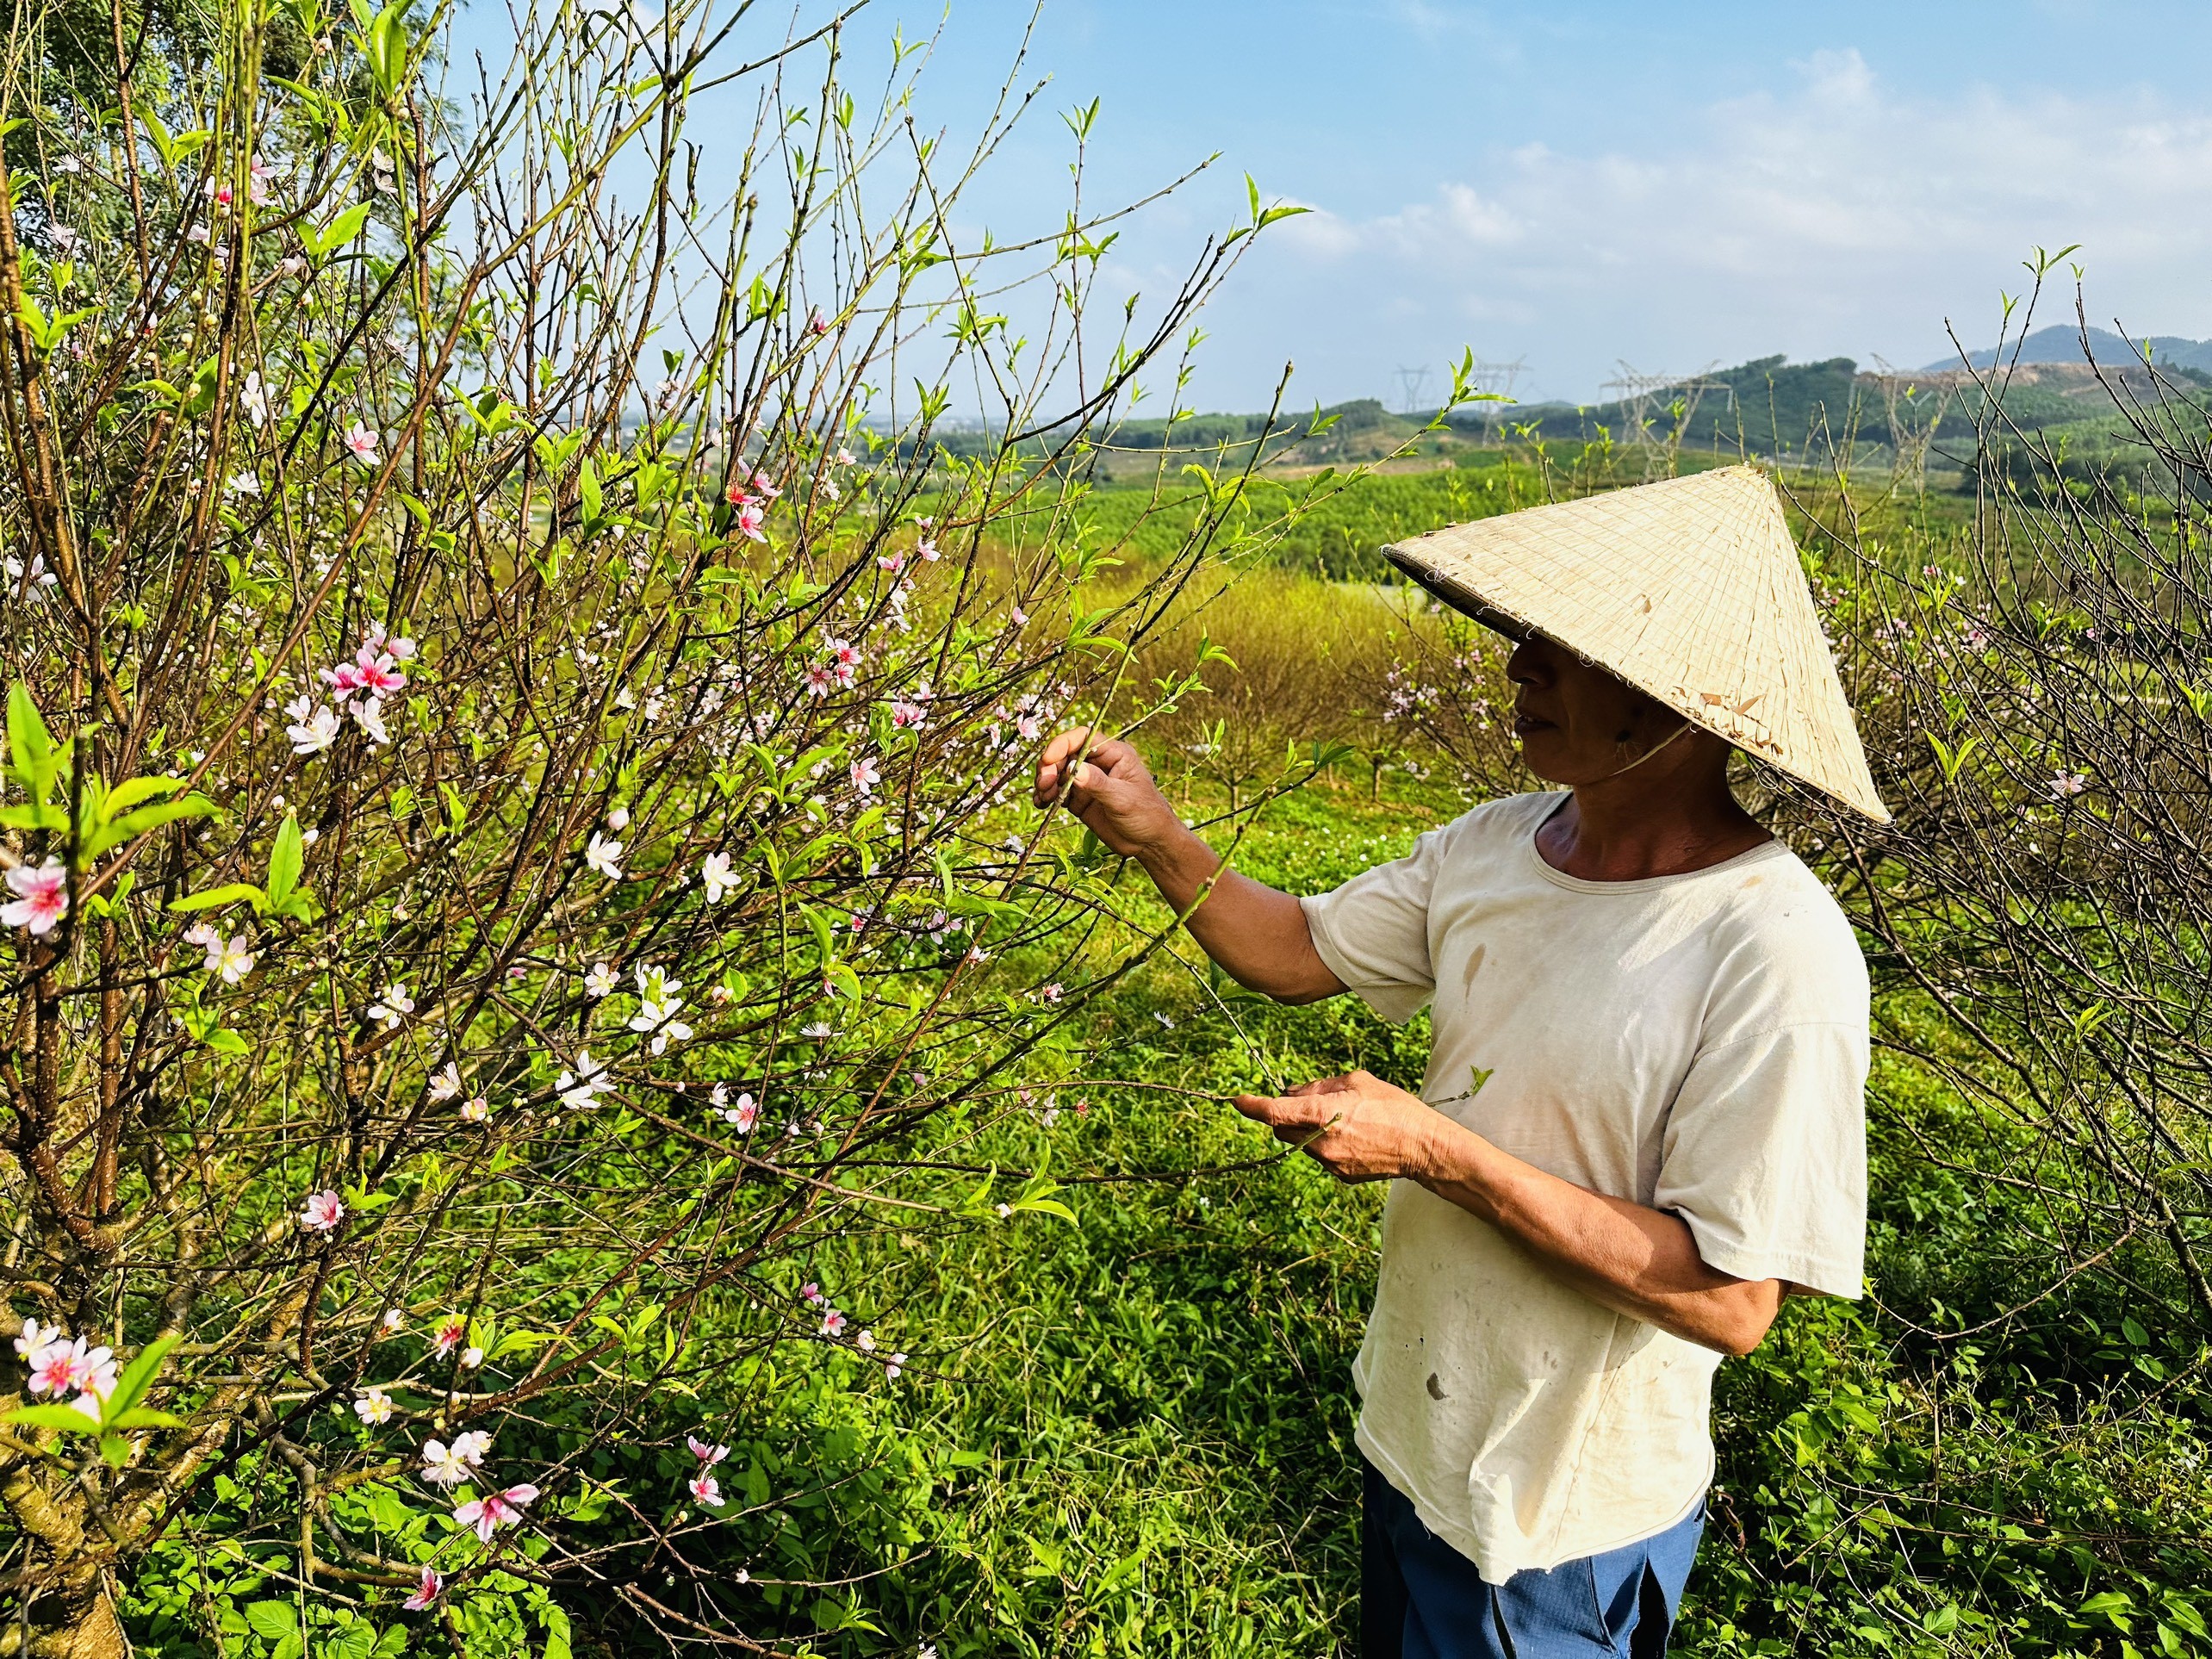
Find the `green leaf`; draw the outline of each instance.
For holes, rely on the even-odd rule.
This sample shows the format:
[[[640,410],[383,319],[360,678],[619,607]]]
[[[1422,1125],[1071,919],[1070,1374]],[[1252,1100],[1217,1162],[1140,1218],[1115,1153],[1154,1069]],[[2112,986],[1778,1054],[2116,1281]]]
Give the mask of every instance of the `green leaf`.
[[[222,1028],[214,1031],[207,1040],[208,1047],[218,1053],[226,1054],[242,1055],[251,1053],[250,1046],[237,1031]]]
[[[96,1432],[100,1426],[94,1419],[68,1404],[37,1404],[16,1408],[0,1415],[0,1420],[31,1427],[47,1428],[81,1433]]]
[[[220,908],[240,901],[251,902],[258,912],[269,909],[267,898],[262,889],[250,884],[234,883],[177,898],[167,907],[173,912],[190,912]]]
[[[370,216],[371,203],[362,202],[340,213],[320,232],[308,232],[302,236],[319,259],[351,243],[359,236]]]
[[[17,681],[9,689],[6,721],[10,773],[27,790],[36,803],[45,802],[59,767],[50,732],[23,683]]]
[[[220,816],[221,810],[214,801],[196,792],[177,801],[161,802],[137,808],[115,818],[113,825],[117,841],[129,839],[167,823],[190,817]]]
[[[270,910],[282,914],[289,908],[289,902],[295,891],[304,864],[303,838],[295,813],[289,812],[275,839],[270,856],[267,889],[267,902]]]
[[[214,405],[220,366],[218,357],[211,356],[201,363],[184,394],[183,409],[186,413],[195,416],[204,413]]]
[[[366,31],[363,47],[378,89],[387,98],[395,96],[407,66],[407,39],[403,19],[407,0],[401,0],[381,9]]]
[[[58,805],[47,804],[33,805],[20,805],[0,808],[0,825],[27,830],[66,830],[69,821],[66,811]]]
[[[1116,1561],[1091,1588],[1087,1598],[1095,1605],[1099,1600],[1127,1581],[1140,1568],[1150,1551],[1152,1543],[1148,1540],[1140,1544],[1137,1549]]]
[[[2130,1621],[2126,1616],[2133,1608],[2132,1598],[2123,1591],[2107,1591],[2094,1595],[2083,1601],[2078,1613],[2083,1619],[2101,1618],[2110,1623],[2124,1634],[2131,1630]]]
[[[602,490],[596,469],[590,458],[585,458],[580,464],[578,478],[581,502],[587,520],[596,520],[602,517],[604,506]]]
[[[24,329],[41,352],[51,351],[54,326],[40,307],[27,296],[20,301],[18,317]]]
[[[188,980],[183,987],[177,1003],[172,1009],[173,1015],[196,1041],[205,1042],[220,1022],[220,1015],[201,1007],[197,986]]]
[[[173,167],[177,158],[175,141],[164,122],[150,109],[137,110],[138,119],[145,123],[157,152],[167,165]]]
[[[163,123],[150,111],[141,107],[134,112],[146,125],[156,148],[165,165],[172,169],[206,145],[212,135],[205,129],[196,129],[172,135]]]
[[[172,1414],[152,1408],[139,1407],[117,1414],[109,1426],[121,1430],[190,1427],[187,1420]]]
[[[323,1643],[320,1650],[323,1659],[370,1659],[376,1647],[376,1633],[373,1626],[364,1620],[357,1620],[334,1641]]]
[[[569,1616],[563,1609],[549,1602],[543,1612],[546,1638],[544,1659],[572,1659],[571,1625]]]
[[[125,780],[106,793],[101,803],[96,816],[105,822],[146,801],[172,794],[184,786],[183,779],[157,775],[139,777]]]
[[[90,895],[84,899],[84,909],[87,914],[95,917],[121,914],[124,904],[134,885],[135,878],[133,873],[126,872],[117,879],[108,893]]]
[[[107,1401],[103,1420],[112,1426],[121,1414],[137,1406],[152,1382],[167,1353],[174,1348],[180,1338],[172,1336],[161,1338],[141,1350],[122,1371]]]
[[[156,803],[127,813],[86,836],[80,851],[80,859],[88,862],[107,850],[173,821],[219,815],[221,810],[206,797],[196,793],[181,801]]]
[[[265,1600],[250,1604],[243,1609],[248,1625],[256,1634],[270,1642],[280,1642],[286,1637],[296,1634],[300,1620],[298,1610],[289,1601]]]

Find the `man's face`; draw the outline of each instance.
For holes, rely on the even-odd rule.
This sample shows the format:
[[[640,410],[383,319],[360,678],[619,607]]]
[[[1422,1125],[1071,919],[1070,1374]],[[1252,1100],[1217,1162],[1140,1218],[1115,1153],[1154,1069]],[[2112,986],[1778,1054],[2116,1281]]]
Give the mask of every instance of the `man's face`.
[[[1530,771],[1547,781],[1569,786],[1596,782],[1635,761],[1681,725],[1681,718],[1655,699],[1546,639],[1533,637],[1515,648],[1506,673],[1516,687],[1513,728]]]

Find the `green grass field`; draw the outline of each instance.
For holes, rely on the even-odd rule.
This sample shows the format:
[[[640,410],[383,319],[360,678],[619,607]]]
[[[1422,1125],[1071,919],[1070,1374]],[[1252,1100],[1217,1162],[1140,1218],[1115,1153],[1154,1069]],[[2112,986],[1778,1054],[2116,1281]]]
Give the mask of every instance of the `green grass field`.
[[[1584,492],[1594,483],[1641,476],[1635,460],[1615,452],[1586,454],[1579,444],[1560,444],[1539,460],[1525,449],[1460,450],[1453,462],[1418,471],[1364,473],[1314,470],[1293,475],[1258,475],[1240,505],[1224,517],[1217,547],[1234,558],[1245,550],[1282,566],[1339,581],[1376,581],[1394,574],[1379,552],[1383,545],[1442,527]],[[1179,547],[1207,505],[1206,491],[1172,461],[1147,480],[1118,479],[1091,490],[1078,516],[1090,545],[1117,547],[1125,559],[1157,560]],[[1971,523],[1972,498],[1954,494],[1891,492],[1881,472],[1849,480],[1849,494],[1871,536],[1945,537]],[[1817,545],[1805,521],[1808,514],[1837,522],[1840,492],[1835,474],[1815,471],[1784,476],[1805,510],[1798,514],[1801,542]],[[1683,459],[1699,466],[1726,463],[1729,457],[1705,456]]]

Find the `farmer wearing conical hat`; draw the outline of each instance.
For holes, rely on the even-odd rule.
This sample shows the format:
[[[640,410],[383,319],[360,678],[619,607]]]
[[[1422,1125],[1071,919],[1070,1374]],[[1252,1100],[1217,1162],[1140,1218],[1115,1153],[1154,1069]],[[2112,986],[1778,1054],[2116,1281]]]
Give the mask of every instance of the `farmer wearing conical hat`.
[[[1173,812],[1129,744],[1071,731],[1047,747],[1036,776],[1040,804],[1059,798],[1114,851],[1138,859],[1211,957],[1244,985],[1295,1003],[1352,991],[1389,1021],[1432,1006],[1433,1050],[1419,1097],[1358,1072],[1238,1105],[1349,1183],[1389,1179],[1375,1304],[1355,1370],[1366,1472],[1362,1620],[1368,1656],[1660,1655],[1699,1541],[1714,1459],[1707,1419],[1715,1368],[1758,1345],[1787,1294],[1860,1295],[1864,1226],[1868,979],[1852,929],[1819,880],[1732,798],[1725,767],[1737,747],[1873,820],[1885,820],[1773,486],[1741,466],[1452,527],[1386,550],[1395,563],[1445,601],[1511,636],[1516,732],[1527,767],[1557,788],[1484,804],[1333,892],[1298,899],[1230,870]]]

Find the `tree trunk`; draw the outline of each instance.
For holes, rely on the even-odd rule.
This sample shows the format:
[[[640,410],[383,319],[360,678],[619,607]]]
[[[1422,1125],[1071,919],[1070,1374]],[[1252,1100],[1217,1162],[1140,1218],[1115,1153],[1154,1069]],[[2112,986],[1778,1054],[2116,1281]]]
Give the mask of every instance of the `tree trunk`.
[[[88,1550],[82,1503],[58,1502],[41,1482],[37,1467],[26,1462],[8,1471],[0,1489],[0,1504],[61,1569],[19,1608],[11,1610],[0,1631],[0,1659],[123,1659],[128,1650],[97,1559]]]
[[[0,1659],[124,1659],[130,1651],[111,1599],[96,1568],[79,1584],[64,1584],[33,1600],[0,1629]]]

